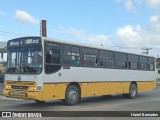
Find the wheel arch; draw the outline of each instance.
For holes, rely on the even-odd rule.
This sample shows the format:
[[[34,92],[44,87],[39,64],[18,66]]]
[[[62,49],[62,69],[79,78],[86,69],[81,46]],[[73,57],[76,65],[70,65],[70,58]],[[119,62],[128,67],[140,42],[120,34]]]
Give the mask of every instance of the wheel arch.
[[[132,81],[130,84],[130,86],[133,84],[135,84],[137,88],[137,93],[138,91],[138,85],[136,81]]]
[[[130,85],[133,84],[135,84],[138,88],[137,82],[136,81],[132,81]]]

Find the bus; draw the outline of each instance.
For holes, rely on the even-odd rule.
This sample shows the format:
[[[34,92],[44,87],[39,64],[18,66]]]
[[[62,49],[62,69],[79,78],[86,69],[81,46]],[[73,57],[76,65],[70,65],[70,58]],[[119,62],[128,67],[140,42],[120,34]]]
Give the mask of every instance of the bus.
[[[5,86],[3,91],[3,95],[7,97],[25,99],[34,100],[38,103],[44,103],[45,101],[58,100],[62,100],[68,105],[76,105],[83,97],[98,96],[109,96],[115,94],[121,94],[125,97],[131,98],[132,99],[137,97],[139,92],[144,92],[152,90],[156,87],[155,58],[151,56],[147,55],[126,52],[122,52],[117,50],[111,50],[107,48],[100,46],[96,46],[69,42],[62,40],[56,39],[52,39],[45,37],[41,37],[31,36],[29,37],[23,37],[10,40],[7,43],[8,56],[7,63],[7,68],[5,76]]]

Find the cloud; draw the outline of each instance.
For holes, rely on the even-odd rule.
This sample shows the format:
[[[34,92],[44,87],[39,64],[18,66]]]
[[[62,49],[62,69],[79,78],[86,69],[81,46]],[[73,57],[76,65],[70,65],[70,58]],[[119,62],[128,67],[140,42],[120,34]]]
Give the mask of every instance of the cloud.
[[[135,9],[134,8],[133,1],[131,0],[112,0],[116,3],[119,4],[120,3],[124,4],[124,6],[127,11],[131,11]]]
[[[146,0],[146,4],[151,8],[159,8],[160,4],[160,0]]]
[[[160,45],[160,15],[154,15],[149,18],[149,22],[147,26],[147,27],[142,28],[140,25],[133,26],[131,25],[127,25],[122,27],[118,29],[117,28],[116,35],[117,39],[118,37],[118,43],[124,46],[150,46],[159,48],[160,47],[159,43]]]
[[[85,42],[92,44],[97,44],[102,45],[100,44],[107,45],[111,45],[111,41],[109,39],[107,35],[101,34],[87,34],[85,31],[76,29],[77,28],[70,27],[66,29],[65,29],[62,27],[57,31],[61,34],[65,34],[73,36],[78,39]]]
[[[160,34],[160,15],[153,15],[155,16],[151,16],[149,22],[149,29],[152,30],[152,31]]]
[[[112,49],[117,49],[116,45],[117,46],[120,46],[121,50],[128,51],[133,51],[138,53],[142,53],[142,48],[148,47],[153,49],[148,52],[155,56],[160,55],[160,15],[156,14],[158,15],[150,16],[151,17],[147,20],[149,21],[147,25],[144,27],[143,27],[140,25],[126,25],[122,26],[115,31],[114,34],[110,35],[100,34],[89,34],[84,31],[85,30],[80,30],[73,27],[64,28],[62,27],[58,29],[58,32],[61,34],[71,35],[70,36],[87,43],[100,45],[103,44],[104,46],[111,47],[112,45]],[[137,49],[136,51],[134,50]],[[129,48],[131,49],[128,49]]]
[[[15,15],[15,19],[20,22],[26,24],[35,24],[36,25],[40,23],[41,22],[33,17],[33,16],[26,12],[21,10],[17,10]]]
[[[113,0],[115,3],[120,4],[120,2],[123,6],[124,4],[125,9],[128,11],[132,11],[136,10],[137,6],[140,5],[146,6],[152,9],[158,10],[156,9],[160,10],[160,0]]]
[[[130,0],[126,0],[124,5],[127,11],[132,11],[134,9],[133,2]]]
[[[144,40],[141,35],[141,29],[142,29],[140,25],[135,26],[137,27],[133,27],[130,25],[126,25],[128,26],[125,26],[121,28],[120,28],[116,31],[116,35],[119,41],[118,40],[119,44],[121,44],[122,46],[133,47],[143,45]]]

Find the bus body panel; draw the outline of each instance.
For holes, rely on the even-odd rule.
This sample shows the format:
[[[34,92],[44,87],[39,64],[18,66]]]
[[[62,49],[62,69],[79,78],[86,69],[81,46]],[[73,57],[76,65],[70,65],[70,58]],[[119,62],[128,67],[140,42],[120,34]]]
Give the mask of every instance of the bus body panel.
[[[85,67],[76,66],[74,67],[70,65],[66,67],[62,62],[61,65],[61,69],[55,72],[48,74],[45,73],[45,41],[49,41],[54,43],[71,45],[73,46],[86,47],[99,50],[106,50],[108,49],[97,47],[93,47],[88,45],[74,44],[67,42],[61,41],[54,39],[42,38],[41,41],[36,44],[41,44],[42,48],[42,55],[43,59],[42,64],[42,71],[37,74],[9,74],[9,73],[5,75],[5,87],[3,92],[4,96],[18,98],[35,100],[44,101],[61,99],[65,99],[65,94],[66,90],[70,83],[78,83],[80,87],[81,97],[96,96],[105,95],[118,94],[122,94],[129,93],[130,84],[133,82],[137,83],[138,92],[143,92],[151,90],[156,87],[156,77],[155,66],[152,67],[155,69],[149,70],[139,70],[141,69],[134,70],[122,68],[123,69],[109,68],[100,68],[100,66],[96,67]],[[37,39],[32,40],[30,36],[29,39],[27,37],[27,46],[30,47],[28,44],[30,42],[35,44]],[[108,51],[120,53],[131,54],[141,56],[141,55],[136,54],[111,50]],[[61,56],[63,60],[63,51]],[[28,47],[25,51],[29,51]],[[18,52],[19,56],[20,56],[21,52]],[[147,55],[142,55],[143,56],[147,57]]]

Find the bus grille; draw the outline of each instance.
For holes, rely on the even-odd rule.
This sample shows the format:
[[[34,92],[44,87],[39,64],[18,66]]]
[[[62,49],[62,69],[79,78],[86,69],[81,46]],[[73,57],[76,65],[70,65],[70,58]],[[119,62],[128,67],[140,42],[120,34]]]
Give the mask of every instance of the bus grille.
[[[6,84],[8,84],[9,86],[9,84],[22,85],[22,86],[25,85],[35,85],[35,82],[22,81],[18,82],[20,81],[10,81],[6,80]]]
[[[15,89],[26,90],[28,89],[28,86],[21,86],[11,85],[12,89]]]

